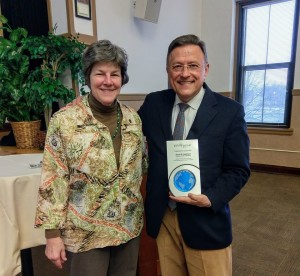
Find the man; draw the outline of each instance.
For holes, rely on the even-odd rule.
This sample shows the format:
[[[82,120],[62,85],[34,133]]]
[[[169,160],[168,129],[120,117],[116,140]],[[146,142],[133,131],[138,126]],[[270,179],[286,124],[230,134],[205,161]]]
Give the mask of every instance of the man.
[[[147,139],[149,154],[149,165],[146,189],[145,211],[146,215],[146,227],[148,235],[156,239],[158,248],[162,275],[167,276],[201,275],[210,276],[227,276],[232,275],[232,252],[231,248],[232,232],[229,202],[238,193],[248,180],[250,174],[249,165],[249,142],[244,115],[244,109],[240,104],[210,90],[205,81],[209,71],[209,66],[204,42],[194,35],[185,35],[177,38],[169,45],[166,64],[170,89],[149,94],[138,112],[143,122],[143,132]],[[168,186],[167,155],[166,141],[173,140],[172,134],[175,127],[176,118],[179,112],[179,103],[185,103],[189,105],[185,112],[185,121],[183,139],[198,139],[201,188],[202,194],[190,194],[185,197],[175,197],[170,195]],[[173,211],[168,207],[170,200],[176,203],[176,207]]]

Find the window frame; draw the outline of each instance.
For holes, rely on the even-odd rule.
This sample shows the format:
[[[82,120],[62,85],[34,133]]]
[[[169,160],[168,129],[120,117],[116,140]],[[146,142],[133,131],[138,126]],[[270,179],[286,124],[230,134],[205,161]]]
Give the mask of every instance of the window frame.
[[[299,24],[299,0],[295,0],[295,9],[294,18],[293,33],[291,55],[291,61],[282,63],[266,64],[242,66],[244,51],[243,50],[245,41],[244,32],[244,13],[243,9],[248,6],[260,6],[267,5],[275,3],[287,1],[287,0],[280,1],[278,0],[236,0],[236,47],[235,86],[236,90],[235,97],[238,102],[242,103],[243,99],[243,80],[244,72],[250,71],[249,69],[253,70],[262,69],[266,70],[270,69],[287,68],[288,72],[287,81],[287,94],[284,113],[284,123],[247,123],[248,127],[263,128],[272,128],[276,129],[281,128],[289,128],[291,123],[292,103],[294,79],[297,45],[298,32]]]

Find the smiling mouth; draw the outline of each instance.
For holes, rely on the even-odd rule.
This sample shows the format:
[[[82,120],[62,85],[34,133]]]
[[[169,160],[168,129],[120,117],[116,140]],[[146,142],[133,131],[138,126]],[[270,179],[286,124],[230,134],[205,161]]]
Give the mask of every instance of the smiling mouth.
[[[193,81],[178,81],[178,83],[182,85],[188,84],[192,84],[195,82]]]
[[[114,90],[102,89],[100,90],[105,93],[110,93],[114,92]]]

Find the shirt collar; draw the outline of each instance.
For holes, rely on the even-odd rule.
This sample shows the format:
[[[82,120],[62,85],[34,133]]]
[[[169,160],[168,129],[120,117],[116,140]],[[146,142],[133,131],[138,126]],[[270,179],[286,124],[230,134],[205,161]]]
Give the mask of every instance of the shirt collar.
[[[197,111],[201,103],[204,96],[205,90],[202,86],[199,92],[188,102],[186,103],[192,108]],[[177,94],[176,95],[174,105],[175,106],[182,102],[179,98]]]

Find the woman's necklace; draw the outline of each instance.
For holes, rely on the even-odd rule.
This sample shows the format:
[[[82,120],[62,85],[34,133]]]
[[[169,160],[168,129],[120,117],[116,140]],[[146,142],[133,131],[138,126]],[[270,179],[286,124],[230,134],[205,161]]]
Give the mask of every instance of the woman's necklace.
[[[114,140],[114,139],[117,135],[119,131],[120,127],[120,108],[118,104],[117,105],[117,125],[115,130],[112,136],[112,140]]]

